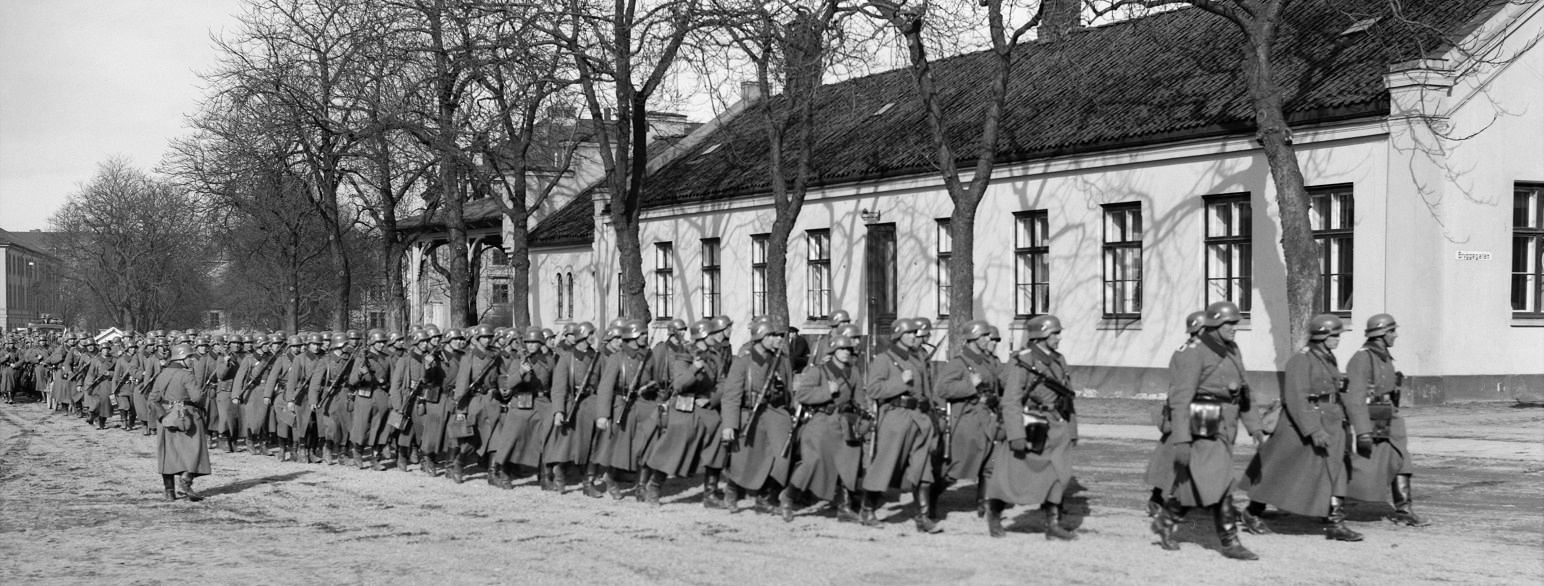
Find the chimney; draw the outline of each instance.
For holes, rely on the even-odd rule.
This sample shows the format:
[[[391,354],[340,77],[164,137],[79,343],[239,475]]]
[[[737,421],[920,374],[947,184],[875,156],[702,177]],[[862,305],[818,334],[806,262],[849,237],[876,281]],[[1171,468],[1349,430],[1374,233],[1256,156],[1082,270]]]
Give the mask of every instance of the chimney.
[[[1037,36],[1041,40],[1054,42],[1066,39],[1070,33],[1081,28],[1082,24],[1082,18],[1081,13],[1083,0],[1042,0],[1041,15],[1041,20],[1037,30]]]
[[[762,94],[759,82],[752,80],[750,81],[741,81],[741,101],[745,103],[751,103],[761,98]]]
[[[607,187],[598,185],[591,192],[591,198],[595,219],[609,223],[609,219],[612,191]]]
[[[686,135],[687,119],[685,115],[674,113],[649,111],[646,115],[646,122],[648,126],[648,135],[651,140],[680,137]]]

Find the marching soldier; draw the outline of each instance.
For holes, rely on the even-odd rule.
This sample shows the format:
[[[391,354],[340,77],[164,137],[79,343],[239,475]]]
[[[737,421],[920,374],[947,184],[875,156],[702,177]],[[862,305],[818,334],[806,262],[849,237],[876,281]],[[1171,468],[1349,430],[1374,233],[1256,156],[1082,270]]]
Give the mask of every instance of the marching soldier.
[[[1160,411],[1158,426],[1160,433],[1159,443],[1148,463],[1145,474],[1145,480],[1152,489],[1146,506],[1148,517],[1155,517],[1163,510],[1165,491],[1172,489],[1174,482],[1174,472],[1175,468],[1169,442],[1171,427],[1172,409],[1166,401]],[[1182,354],[1200,343],[1199,338],[1206,319],[1206,311],[1197,311],[1188,315],[1185,320],[1187,340],[1172,354],[1168,369],[1171,377],[1171,386],[1178,369],[1178,362]]]
[[[135,428],[136,412],[134,382],[142,371],[140,365],[142,358],[139,349],[141,344],[135,337],[126,338],[125,348],[115,361],[112,371],[112,379],[110,383],[118,412],[121,429],[131,431]]]
[[[666,407],[664,428],[646,462],[656,482],[646,486],[646,501],[657,504],[659,485],[668,476],[684,478],[696,475],[699,468],[705,468],[704,493],[704,506],[716,509],[722,502],[714,499],[725,459],[724,446],[718,436],[722,418],[712,404],[719,381],[724,377],[723,358],[713,350],[725,332],[715,331],[712,320],[704,319],[692,324],[688,330],[692,345],[688,351],[674,356],[671,369],[670,387],[673,391]]]
[[[5,404],[12,404],[14,400],[14,395],[17,389],[19,378],[18,374],[22,363],[21,356],[17,349],[14,339],[9,336],[5,338],[3,350],[0,350],[0,394],[4,394]]]
[[[570,336],[571,344],[558,360],[554,368],[552,383],[552,401],[559,407],[553,418],[555,427],[544,449],[544,461],[548,463],[551,483],[561,493],[566,492],[565,469],[572,468],[585,474],[583,489],[587,496],[598,498],[603,495],[596,487],[599,477],[598,466],[591,461],[592,444],[595,440],[595,422],[601,414],[595,391],[601,372],[602,356],[593,348],[595,327],[590,321],[574,325]]]
[[[1002,510],[1009,504],[1028,505],[1040,504],[1044,513],[1047,540],[1075,540],[1077,535],[1063,526],[1062,499],[1072,477],[1070,450],[1076,439],[1070,383],[1064,357],[1059,351],[1062,327],[1058,317],[1048,314],[1031,318],[1026,325],[1027,347],[1010,360],[1006,370],[1001,408],[1005,440],[995,448],[991,474],[987,484],[987,521],[990,536],[1005,536],[1001,523]]]
[[[1417,527],[1428,526],[1430,522],[1413,512],[1408,444],[1405,420],[1399,413],[1403,374],[1395,370],[1390,350],[1398,336],[1397,324],[1390,314],[1376,314],[1369,319],[1364,334],[1367,340],[1348,362],[1346,373],[1349,382],[1345,395],[1345,400],[1358,436],[1369,432],[1373,443],[1370,455],[1357,454],[1351,458],[1352,467],[1347,497],[1370,502],[1392,502],[1395,512],[1388,518],[1394,522]],[[1364,410],[1367,418],[1360,417]]]
[[[290,384],[299,376],[293,374],[297,368],[305,368],[301,361],[304,350],[304,338],[297,334],[287,338],[285,348],[275,351],[279,354],[260,383],[262,402],[272,404],[270,431],[280,444],[277,456],[281,462],[293,460],[297,440],[303,440],[304,427],[299,427],[297,396]]]
[[[1202,331],[1173,355],[1170,368],[1170,388],[1166,406],[1168,432],[1155,453],[1167,459],[1167,480],[1149,468],[1148,482],[1160,482],[1168,497],[1151,526],[1164,550],[1179,551],[1175,528],[1193,506],[1211,509],[1224,557],[1247,561],[1259,558],[1240,543],[1238,520],[1231,493],[1234,478],[1232,448],[1241,416],[1245,427],[1258,445],[1263,433],[1245,377],[1246,372],[1234,339],[1241,312],[1232,302],[1219,301],[1209,305],[1203,316]]]
[[[649,354],[647,324],[642,320],[630,319],[625,322],[617,337],[621,342],[620,349],[609,357],[605,363],[598,389],[597,405],[601,412],[595,426],[605,433],[592,457],[604,468],[607,492],[615,499],[622,498],[618,481],[619,473],[638,473],[637,488],[647,487],[653,473],[639,464],[656,431],[657,383],[649,378]],[[644,490],[637,490],[637,496],[641,501],[645,498]]]
[[[546,437],[551,433],[554,410],[550,395],[553,367],[548,354],[543,351],[546,340],[539,325],[525,328],[519,340],[525,345],[523,352],[510,358],[512,363],[498,379],[499,391],[506,399],[498,426],[489,443],[490,467],[498,481],[497,486],[506,489],[512,488],[511,477],[521,469],[536,469],[543,489],[550,489],[551,479],[540,472]]]
[[[687,344],[683,340],[683,336],[687,336],[687,324],[681,319],[677,318],[669,321],[666,325],[666,336],[654,346],[650,354],[650,378],[655,381],[660,389],[672,389],[672,365],[679,357],[690,354]]]
[[[872,453],[867,459],[861,487],[866,493],[861,515],[865,524],[873,523],[876,508],[889,490],[911,491],[915,507],[914,518],[917,530],[924,533],[938,533],[942,531],[932,517],[931,485],[937,475],[934,459],[938,442],[938,433],[928,411],[931,407],[931,378],[920,334],[923,330],[922,321],[904,318],[893,322],[890,347],[873,357],[868,369],[865,386],[869,398],[879,404]]]
[[[172,349],[170,362],[157,376],[152,385],[149,399],[163,407],[167,414],[158,430],[157,452],[157,467],[162,477],[166,497],[170,500],[178,498],[177,489],[190,501],[199,501],[203,498],[193,490],[192,480],[198,476],[207,475],[211,472],[204,415],[198,406],[202,403],[204,389],[185,366],[194,351],[184,343]]]
[[[1343,500],[1346,495],[1348,450],[1346,433],[1347,409],[1342,391],[1345,383],[1333,353],[1338,346],[1344,327],[1340,318],[1330,314],[1319,314],[1309,321],[1310,343],[1288,361],[1282,395],[1286,426],[1278,428],[1261,447],[1247,469],[1244,480],[1250,499],[1248,514],[1257,519],[1267,503],[1296,514],[1312,516],[1325,514],[1326,539],[1351,542],[1363,540],[1362,535],[1346,527]],[[1358,453],[1370,453],[1372,446],[1371,435],[1358,430],[1356,441]]]
[[[87,350],[91,354],[87,360],[83,399],[87,416],[87,425],[95,424],[98,429],[106,429],[108,420],[113,413],[112,378],[115,361],[111,355],[111,347],[107,345],[99,345],[93,340],[87,346]]]
[[[464,481],[463,460],[481,444],[485,446],[491,436],[498,421],[500,403],[489,397],[489,388],[496,384],[503,359],[499,352],[490,346],[494,337],[493,328],[480,324],[471,330],[472,347],[460,360],[453,399],[455,404],[455,411],[449,426],[449,434],[458,441],[457,453],[452,457],[448,476],[458,484]]]
[[[984,484],[999,428],[998,406],[1001,394],[1000,372],[1001,364],[995,356],[996,342],[991,335],[992,327],[984,321],[975,320],[964,324],[960,335],[966,344],[960,353],[945,364],[940,371],[936,385],[937,397],[945,402],[943,422],[948,425],[940,432],[945,439],[947,464],[941,482],[934,485],[934,493],[940,493],[959,479],[973,479],[976,483],[976,506],[979,517],[985,514]]]
[[[403,380],[418,380],[423,385],[412,427],[418,444],[420,470],[431,478],[437,475],[438,460],[448,458],[447,424],[454,406],[452,399],[454,379],[458,371],[461,352],[460,346],[464,346],[464,337],[451,348],[444,347],[444,337],[438,327],[430,325],[418,333],[418,341],[410,352],[409,359],[417,363],[423,371],[419,376],[410,371]]]
[[[389,436],[386,421],[392,407],[390,392],[391,384],[392,355],[387,351],[388,336],[383,330],[371,330],[368,335],[368,349],[360,351],[362,355],[357,358],[349,375],[349,385],[353,390],[352,405],[348,438],[353,448],[355,462],[361,468],[368,466],[377,471],[384,470],[385,449]]]
[[[344,386],[353,367],[353,361],[348,353],[348,341],[344,333],[331,336],[329,352],[318,359],[309,373],[307,397],[315,397],[308,401],[316,415],[317,434],[321,442],[323,461],[329,465],[338,465],[344,458],[340,451],[346,449],[348,441],[348,412],[350,397],[344,394]]]
[[[241,402],[243,431],[246,441],[248,452],[265,456],[270,452],[273,402],[266,383],[282,356],[286,341],[283,334],[276,333],[256,339],[263,343],[257,352],[249,353],[245,369],[239,372],[235,380],[237,399]]]
[[[798,439],[799,456],[794,465],[787,487],[780,496],[780,511],[785,522],[793,518],[792,502],[796,492],[805,491],[831,504],[840,522],[860,522],[860,516],[854,509],[855,498],[860,492],[858,482],[867,427],[873,424],[859,400],[861,380],[855,368],[857,340],[843,336],[821,340],[829,356],[820,357],[795,379],[794,400],[801,405],[808,418],[799,428]]]
[[[830,342],[835,338],[842,336],[838,331],[852,323],[852,319],[849,312],[843,309],[837,309],[832,312],[829,319],[831,328],[826,335],[817,340],[812,350],[813,361],[822,362],[830,359],[831,355]]]
[[[756,320],[750,327],[750,344],[738,354],[723,384],[722,423],[721,439],[729,444],[724,506],[732,513],[737,512],[737,501],[741,491],[755,494],[756,511],[771,514],[790,473],[790,458],[783,450],[791,438],[793,420],[789,385],[792,381],[792,370],[785,352],[787,329],[777,318]]]

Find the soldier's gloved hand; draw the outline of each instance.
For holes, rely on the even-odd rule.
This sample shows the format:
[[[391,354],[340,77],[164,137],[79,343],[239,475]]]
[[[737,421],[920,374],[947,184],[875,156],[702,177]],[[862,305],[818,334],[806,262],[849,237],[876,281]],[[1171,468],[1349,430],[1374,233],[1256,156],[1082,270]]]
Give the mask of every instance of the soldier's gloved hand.
[[[1173,448],[1173,455],[1175,463],[1182,466],[1189,466],[1192,455],[1192,444],[1189,442],[1175,444]]]
[[[604,431],[609,429],[611,421],[609,417],[603,417],[596,420],[595,424],[597,428]]]
[[[272,400],[271,399],[271,398],[267,397],[263,398],[263,404],[266,405],[270,405]]]
[[[1257,430],[1249,432],[1255,446],[1258,446],[1262,444],[1265,438],[1263,431]]]
[[[1022,438],[1017,438],[1009,441],[1009,448],[1015,455],[1020,457],[1028,451],[1028,446],[1026,440]]]
[[[1316,430],[1310,435],[1310,439],[1313,445],[1318,448],[1328,448],[1330,441],[1330,437],[1328,433],[1322,430]]]
[[[838,393],[839,389],[839,384],[836,380],[828,381],[827,386],[829,393],[834,397]]]
[[[911,383],[914,379],[914,374],[912,370],[906,369],[901,372],[901,378],[904,383]]]
[[[288,402],[286,406],[288,411],[292,413],[296,412],[297,406],[294,402]]]
[[[721,432],[721,438],[723,442],[731,442],[735,441],[736,437],[736,430],[732,428],[724,428]]]
[[[706,366],[705,362],[700,359],[695,359],[692,363],[692,368],[697,371],[704,370]]]
[[[565,425],[566,419],[565,413],[561,411],[554,412],[554,425],[561,426]]]
[[[979,374],[975,373],[971,373],[970,378],[971,384],[973,388],[979,387],[983,383],[983,378]]]
[[[1364,458],[1369,458],[1372,456],[1374,444],[1371,434],[1366,433],[1356,435],[1356,451],[1358,455]]]

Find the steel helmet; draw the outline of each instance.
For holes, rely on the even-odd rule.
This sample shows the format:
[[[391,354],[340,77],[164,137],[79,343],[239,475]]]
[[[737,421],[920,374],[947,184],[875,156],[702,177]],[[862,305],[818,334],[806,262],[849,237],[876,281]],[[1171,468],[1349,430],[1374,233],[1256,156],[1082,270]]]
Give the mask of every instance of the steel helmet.
[[[689,328],[689,336],[692,341],[698,341],[706,339],[712,332],[712,322],[708,319],[700,319],[691,324]]]
[[[486,337],[493,337],[495,333],[493,328],[485,324],[480,324],[473,327],[468,334],[468,337],[474,339]]]
[[[768,317],[759,321],[753,321],[749,329],[752,342],[759,341],[768,336],[777,336],[787,334],[787,329],[780,319]]]
[[[368,341],[372,344],[379,342],[383,343],[389,341],[389,337],[385,331],[377,329],[373,329],[368,332]]]
[[[1329,337],[1341,334],[1344,330],[1344,324],[1340,318],[1332,314],[1320,314],[1310,318],[1309,325],[1310,340],[1315,342],[1322,341]]]
[[[509,336],[511,333],[511,328],[505,327],[493,327],[493,333],[494,337],[499,338],[503,338]]]
[[[466,340],[467,336],[465,331],[459,328],[452,328],[445,331],[443,337],[448,340],[455,340],[457,339]]]
[[[422,330],[411,331],[407,336],[408,343],[411,345],[416,345],[423,342],[427,342],[429,339]]]
[[[359,340],[363,339],[362,333],[357,330],[347,330],[346,335],[348,340]]]
[[[1368,318],[1364,335],[1369,338],[1380,337],[1397,328],[1397,324],[1392,315],[1385,313],[1381,313]]]
[[[1000,330],[995,326],[989,326],[989,332],[988,337],[993,341],[1001,341],[1002,337]]]
[[[925,317],[912,318],[917,324],[919,331],[919,335],[925,335],[931,331],[933,327],[932,321]]]
[[[646,321],[639,319],[629,319],[619,332],[619,336],[625,340],[632,340],[637,339],[646,335],[648,327]]]
[[[196,341],[195,346],[209,346],[211,341],[209,336],[199,336]]]
[[[1194,334],[1200,331],[1206,322],[1207,315],[1207,311],[1197,311],[1189,314],[1185,319],[1185,326],[1188,334]]]
[[[890,336],[892,340],[899,340],[905,333],[914,333],[920,331],[920,325],[915,320],[908,318],[896,319],[892,324],[892,331]]]
[[[1218,327],[1226,323],[1236,323],[1242,320],[1241,312],[1238,307],[1233,303],[1229,301],[1217,301],[1207,306],[1205,313],[1205,318],[1204,327]]]
[[[844,324],[852,322],[852,319],[848,311],[841,309],[837,309],[831,313],[830,318],[829,318],[832,323],[838,325]]]
[[[712,317],[711,324],[710,333],[717,333],[727,330],[733,326],[733,320],[727,316],[723,315]]]
[[[669,321],[667,325],[667,331],[673,334],[687,329],[687,325],[682,318],[676,318]]]
[[[1045,339],[1054,334],[1060,333],[1063,329],[1061,322],[1057,317],[1051,314],[1046,314],[1030,318],[1026,324],[1026,332],[1029,340],[1036,340]]]
[[[555,337],[556,333],[552,329],[548,328],[542,328],[541,333],[544,340],[549,340]]]
[[[849,323],[838,325],[832,332],[833,336],[850,337],[856,340],[861,334],[860,328],[854,324]]]
[[[966,341],[974,341],[982,337],[990,335],[991,326],[982,320],[972,320],[963,325],[961,329],[963,339]]]
[[[604,332],[602,338],[603,342],[608,342],[621,336],[622,334],[623,328],[619,326],[608,326]]]
[[[843,336],[834,336],[830,341],[827,351],[828,354],[833,353],[838,349],[844,348],[856,350],[857,345],[857,340],[851,337]]]
[[[339,333],[335,333],[331,338],[331,348],[341,348],[347,345],[349,340],[345,334]]]
[[[288,346],[300,346],[304,345],[305,341],[301,336],[297,334],[289,337],[288,342]]]
[[[577,335],[578,329],[579,324],[575,322],[570,322],[563,325],[562,330],[562,334],[566,336],[569,335]]]
[[[543,343],[546,341],[546,337],[541,327],[537,326],[530,326],[524,329],[522,337],[522,341],[528,343]]]
[[[320,333],[310,333],[306,338],[306,344],[314,344],[321,345],[326,343],[323,337]]]
[[[178,344],[172,347],[170,355],[170,360],[184,360],[193,354],[193,348],[187,344]]]
[[[140,343],[137,339],[133,338],[127,338],[125,341],[125,348],[139,348]],[[15,344],[14,340],[8,338],[5,343],[11,344]]]
[[[436,326],[432,325],[428,325],[423,328],[423,334],[426,339],[431,339],[437,337],[443,337],[444,335],[442,331]]]
[[[389,335],[389,342],[393,344],[406,339],[406,337],[403,333],[399,332],[391,332]]]
[[[625,328],[630,318],[623,317],[617,317],[608,324],[608,328]]]
[[[266,336],[266,343],[271,344],[278,344],[283,345],[286,340],[284,334],[281,332],[275,332]]]
[[[587,339],[594,335],[596,331],[596,327],[593,323],[586,321],[578,324],[575,329],[575,334],[577,338],[583,339]]]

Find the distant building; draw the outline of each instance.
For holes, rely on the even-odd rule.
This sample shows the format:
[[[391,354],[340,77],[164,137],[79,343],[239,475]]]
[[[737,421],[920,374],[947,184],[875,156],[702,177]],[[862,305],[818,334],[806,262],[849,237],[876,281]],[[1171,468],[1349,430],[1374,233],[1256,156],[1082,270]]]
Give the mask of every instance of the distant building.
[[[0,299],[0,314],[7,332],[37,324],[55,325],[61,322],[60,276],[62,271],[61,261],[52,253],[51,238],[54,234],[35,230],[28,232],[12,232],[0,229],[0,269],[0,287],[5,293]]]

